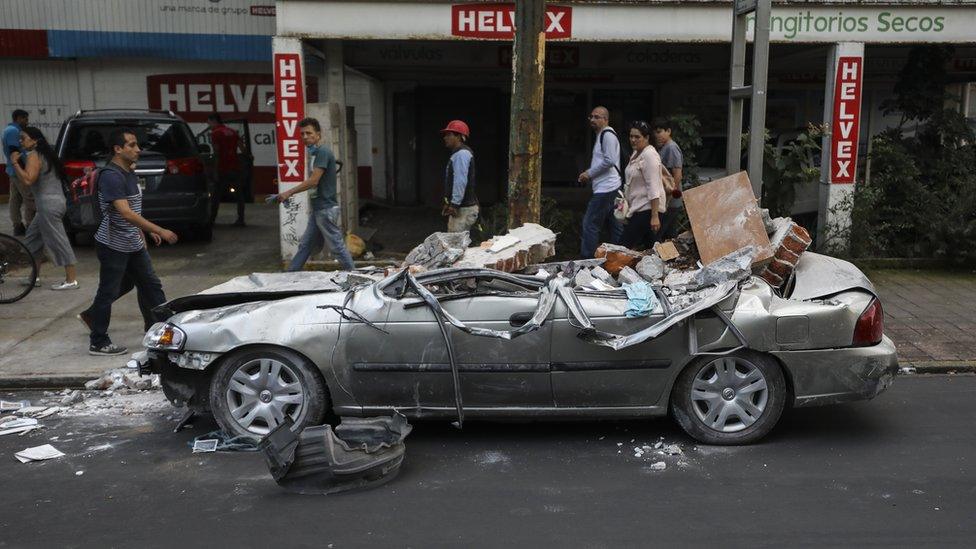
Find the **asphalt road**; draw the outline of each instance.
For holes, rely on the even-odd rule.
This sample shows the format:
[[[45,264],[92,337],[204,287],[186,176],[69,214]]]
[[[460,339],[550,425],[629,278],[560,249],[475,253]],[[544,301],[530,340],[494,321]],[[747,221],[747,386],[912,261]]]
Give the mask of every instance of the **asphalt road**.
[[[526,546],[615,547],[683,545],[970,546],[976,534],[976,434],[973,424],[976,375],[903,377],[874,402],[792,411],[768,439],[756,446],[728,448],[696,446],[667,420],[569,423],[470,423],[460,432],[445,423],[419,423],[407,441],[407,457],[399,478],[371,491],[335,496],[295,496],[279,490],[257,453],[192,454],[187,442],[215,427],[211,419],[198,419],[192,429],[174,435],[171,409],[143,414],[45,418],[46,429],[23,436],[0,436],[0,543],[1,547],[205,547],[357,547]],[[51,443],[68,455],[51,461],[20,465],[12,453],[54,439]],[[634,455],[633,447],[660,440],[682,446],[682,456]],[[651,463],[666,461],[665,471],[653,471]]]

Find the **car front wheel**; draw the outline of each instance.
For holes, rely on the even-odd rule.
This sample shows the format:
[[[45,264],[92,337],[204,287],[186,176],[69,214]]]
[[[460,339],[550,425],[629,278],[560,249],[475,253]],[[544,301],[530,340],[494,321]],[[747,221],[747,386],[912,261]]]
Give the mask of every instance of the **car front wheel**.
[[[675,384],[670,402],[672,415],[683,429],[695,439],[706,444],[725,445],[747,444],[762,438],[775,426],[782,414],[787,397],[786,382],[780,366],[773,358],[754,352],[740,352],[725,356],[699,358],[684,370]]]
[[[231,436],[245,436],[256,440],[264,437],[288,417],[294,422],[294,430],[299,432],[306,427],[321,424],[329,403],[324,382],[315,365],[296,353],[285,349],[270,347],[244,349],[226,357],[217,370],[211,383],[210,396],[211,409],[219,426]]]

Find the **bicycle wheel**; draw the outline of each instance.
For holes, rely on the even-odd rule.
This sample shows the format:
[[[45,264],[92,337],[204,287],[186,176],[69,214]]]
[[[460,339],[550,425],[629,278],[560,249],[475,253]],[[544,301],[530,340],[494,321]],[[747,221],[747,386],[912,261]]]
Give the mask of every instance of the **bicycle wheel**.
[[[33,290],[37,277],[37,265],[31,253],[21,241],[9,235],[0,234],[0,303],[13,303],[23,298]]]

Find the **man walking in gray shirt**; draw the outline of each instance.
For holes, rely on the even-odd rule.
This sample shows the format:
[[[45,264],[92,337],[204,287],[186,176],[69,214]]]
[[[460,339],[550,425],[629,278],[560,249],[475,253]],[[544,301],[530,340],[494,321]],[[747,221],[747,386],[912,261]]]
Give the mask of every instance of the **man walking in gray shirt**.
[[[589,122],[596,135],[590,167],[578,176],[579,183],[591,183],[593,194],[589,202],[582,222],[581,255],[584,259],[593,257],[599,242],[601,229],[609,224],[611,242],[618,242],[622,234],[622,227],[613,215],[614,199],[622,183],[620,173],[620,145],[616,133],[609,125],[609,112],[605,107],[599,106],[594,108],[589,116]]]

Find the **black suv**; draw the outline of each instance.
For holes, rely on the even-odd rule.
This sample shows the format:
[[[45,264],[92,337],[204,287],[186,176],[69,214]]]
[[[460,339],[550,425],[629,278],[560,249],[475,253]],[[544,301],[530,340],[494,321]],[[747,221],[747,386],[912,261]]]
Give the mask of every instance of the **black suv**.
[[[111,159],[112,153],[108,144],[109,135],[117,128],[126,127],[134,130],[142,151],[135,170],[143,196],[143,217],[164,227],[189,232],[192,236],[204,240],[212,239],[212,225],[210,219],[210,190],[212,185],[206,173],[204,159],[211,154],[209,146],[196,144],[193,134],[186,122],[172,112],[131,109],[113,109],[109,110],[83,110],[68,118],[61,127],[56,149],[70,181],[82,176],[89,170],[103,165]],[[65,225],[70,236],[80,232],[93,233],[96,227],[83,225],[78,207],[69,193]]]

